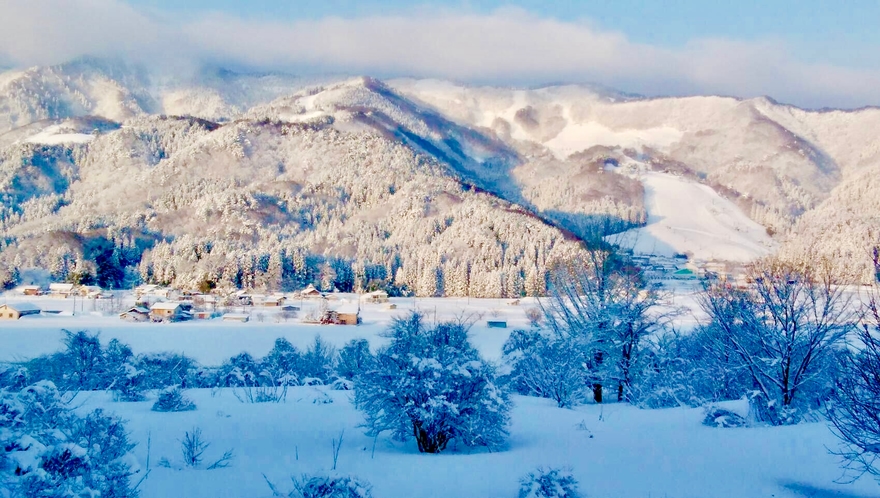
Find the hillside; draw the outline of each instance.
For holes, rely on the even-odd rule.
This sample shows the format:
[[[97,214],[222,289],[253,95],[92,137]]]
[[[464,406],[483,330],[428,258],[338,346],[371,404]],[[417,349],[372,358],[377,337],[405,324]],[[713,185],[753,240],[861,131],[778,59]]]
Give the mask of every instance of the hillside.
[[[389,82],[393,88],[417,101],[444,112],[457,121],[496,135],[514,147],[551,154],[559,160],[600,149],[610,163],[675,174],[703,183],[737,205],[749,217],[775,235],[785,253],[797,257],[844,255],[854,274],[863,281],[872,278],[874,270],[866,253],[879,244],[872,201],[880,195],[873,179],[880,175],[880,138],[876,133],[880,110],[871,108],[854,111],[809,111],[778,103],[768,98],[745,100],[721,97],[656,98],[648,99],[598,91],[590,87],[558,86],[530,90],[487,87],[466,87],[433,80],[403,80]],[[672,195],[665,202],[676,202],[679,191],[655,191],[655,195]],[[722,222],[712,237],[725,239],[727,230]],[[684,253],[691,250],[687,243],[678,243],[673,249]],[[749,243],[765,244],[759,238],[750,237]],[[834,234],[832,239],[815,239],[825,234]],[[762,252],[750,251],[751,258]],[[811,245],[817,253],[804,248]]]
[[[878,244],[876,200],[879,196],[880,142],[871,132],[880,119],[880,110],[813,112],[782,105],[766,98],[747,100],[717,97],[647,99],[579,86],[518,89],[461,86],[431,80],[396,80],[386,83],[370,78],[321,81],[277,74],[249,75],[207,68],[189,75],[159,76],[117,61],[82,59],[73,63],[0,73],[0,280],[8,284],[25,278],[90,279],[114,288],[143,280],[190,286],[289,288],[311,283],[346,290],[378,283],[421,295],[513,296],[542,290],[548,264],[577,250],[578,241],[610,236],[637,252],[688,253],[697,258],[749,261],[777,248],[791,257],[843,255],[847,268],[861,281],[874,278],[870,249]]]
[[[56,280],[93,276],[100,284],[115,287],[140,279],[193,287],[203,284],[225,287],[296,288],[311,282],[344,290],[363,287],[372,281],[422,295],[501,296],[543,291],[545,269],[552,261],[578,251],[573,236],[550,225],[528,210],[475,185],[466,168],[490,166],[462,153],[462,143],[473,150],[498,144],[463,128],[451,128],[461,134],[460,142],[418,126],[421,122],[403,114],[391,121],[395,107],[384,107],[383,86],[370,80],[354,80],[312,94],[328,98],[328,112],[312,119],[280,121],[270,118],[284,102],[260,109],[224,126],[195,118],[148,116],[127,120],[121,127],[88,135],[88,140],[51,140],[52,144],[39,144],[27,138],[6,147],[2,167],[5,196],[3,222],[7,244],[0,256],[10,272],[45,267]],[[504,159],[503,147],[495,156]]]

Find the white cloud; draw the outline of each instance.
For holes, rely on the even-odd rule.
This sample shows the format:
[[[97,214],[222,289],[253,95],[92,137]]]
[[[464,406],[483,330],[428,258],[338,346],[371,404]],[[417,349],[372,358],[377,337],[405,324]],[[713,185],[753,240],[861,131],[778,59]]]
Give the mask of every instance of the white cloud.
[[[649,95],[716,93],[747,97],[765,94],[804,106],[859,106],[880,103],[880,68],[852,68],[798,61],[782,41],[694,40],[683,48],[673,49],[634,43],[620,33],[610,32],[584,21],[564,21],[539,17],[517,9],[506,9],[487,14],[419,10],[409,14],[346,19],[334,18],[289,22],[275,22],[237,18],[211,13],[186,22],[169,18],[167,14],[140,11],[119,0],[0,0],[0,59],[23,65],[58,63],[80,55],[121,55],[141,62],[178,63],[183,60],[203,60],[268,69],[354,73],[387,76],[439,77],[479,83],[528,84],[556,81],[589,81]]]

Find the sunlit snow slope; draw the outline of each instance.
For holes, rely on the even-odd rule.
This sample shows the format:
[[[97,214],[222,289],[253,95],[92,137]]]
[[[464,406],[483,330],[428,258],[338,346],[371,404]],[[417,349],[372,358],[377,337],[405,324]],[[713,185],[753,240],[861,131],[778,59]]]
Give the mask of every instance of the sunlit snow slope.
[[[708,186],[669,174],[648,172],[641,179],[645,186],[645,202],[648,213],[648,221],[645,227],[631,230],[615,237],[635,252],[671,256],[675,253],[687,253],[698,259],[715,259],[733,261],[748,261],[767,254],[772,250],[772,242],[765,229],[747,217],[735,204],[719,195]]]

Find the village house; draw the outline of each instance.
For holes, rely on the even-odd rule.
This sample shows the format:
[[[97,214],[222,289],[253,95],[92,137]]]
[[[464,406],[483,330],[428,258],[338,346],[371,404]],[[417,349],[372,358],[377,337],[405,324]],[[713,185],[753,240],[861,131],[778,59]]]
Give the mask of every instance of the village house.
[[[185,308],[183,304],[179,302],[159,302],[154,304],[150,308],[150,318],[154,321],[170,321],[172,322],[190,319],[192,316]]]
[[[148,308],[141,306],[135,306],[124,312],[119,315],[122,320],[133,322],[147,322],[150,318],[150,311]]]
[[[7,320],[17,320],[24,316],[40,314],[41,310],[33,304],[20,302],[21,303],[8,303],[0,306],[0,319]]]
[[[325,296],[319,291],[310,283],[306,288],[300,291],[300,296],[305,299],[314,298],[321,298]]]
[[[321,324],[352,325],[356,325],[360,324],[359,309],[356,305],[348,304],[333,310],[329,310],[325,311],[321,319]]]
[[[100,286],[87,285],[89,286],[80,286],[77,290],[80,296],[92,299],[100,298],[103,291]]]
[[[49,286],[49,294],[55,297],[60,297],[67,298],[74,294],[75,290],[75,285],[72,283],[51,283]]]
[[[285,300],[285,296],[274,295],[270,296],[263,296],[256,300],[255,304],[259,306],[268,307],[278,307],[282,306]]]
[[[30,296],[38,296],[43,294],[43,290],[40,286],[36,285],[27,285],[20,288],[23,295]]]

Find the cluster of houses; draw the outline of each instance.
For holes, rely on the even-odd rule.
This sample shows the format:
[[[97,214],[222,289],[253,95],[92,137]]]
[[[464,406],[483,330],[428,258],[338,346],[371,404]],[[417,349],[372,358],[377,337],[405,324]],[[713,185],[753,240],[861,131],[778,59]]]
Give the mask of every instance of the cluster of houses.
[[[244,312],[246,308],[263,308],[276,309],[283,313],[295,313],[300,311],[300,307],[287,303],[292,300],[312,300],[329,301],[328,297],[311,285],[300,291],[293,293],[291,297],[279,293],[268,295],[251,294],[245,291],[238,291],[222,297],[211,294],[203,294],[194,292],[180,291],[156,285],[142,285],[134,290],[137,304],[119,315],[121,319],[133,322],[174,322],[198,319],[220,318],[225,321],[247,322],[251,317],[250,313]],[[359,307],[351,310],[351,305],[345,305],[323,310],[316,323],[355,325],[360,324]],[[371,303],[388,302],[388,294],[383,292],[375,292],[367,295]],[[241,308],[241,312],[218,313],[218,306],[229,308]]]
[[[99,286],[85,285],[78,285],[71,283],[52,283],[47,286],[35,285],[27,285],[20,287],[20,292],[26,296],[47,296],[59,298],[64,298],[81,297],[91,299],[99,299],[113,296],[104,292]]]
[[[697,281],[705,278],[725,280],[739,284],[746,284],[742,266],[726,262],[714,261],[690,260],[686,255],[679,255],[672,257],[653,255],[637,255],[632,258],[633,263],[642,269],[646,278],[655,285],[663,285],[672,281]]]

